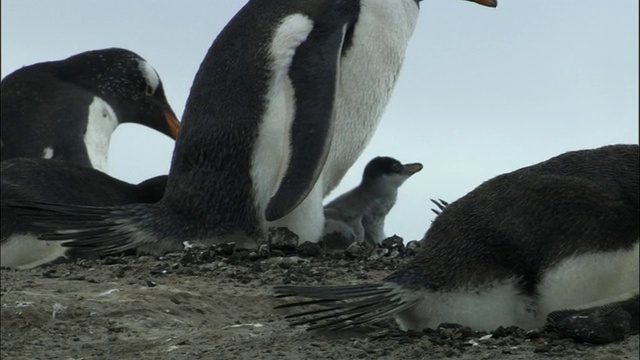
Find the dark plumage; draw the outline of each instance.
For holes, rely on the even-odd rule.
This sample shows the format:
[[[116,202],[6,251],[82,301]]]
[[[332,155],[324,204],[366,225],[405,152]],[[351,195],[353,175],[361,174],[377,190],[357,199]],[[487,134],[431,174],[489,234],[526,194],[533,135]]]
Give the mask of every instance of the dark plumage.
[[[159,131],[176,139],[179,124],[173,111],[167,102],[159,76],[147,62],[135,53],[124,49],[112,48],[81,53],[63,60],[38,63],[21,68],[6,76],[1,83],[1,160],[23,157],[34,158],[49,158],[69,161],[85,166],[105,170],[109,140],[117,125],[123,123],[138,123]]]
[[[596,149],[569,152],[540,163],[495,177],[444,208],[425,235],[419,253],[403,267],[378,283],[337,286],[280,286],[275,289],[279,296],[301,296],[312,300],[283,305],[282,307],[301,306],[314,303],[324,305],[321,310],[289,316],[310,315],[297,323],[307,323],[315,327],[337,328],[366,323],[393,314],[402,329],[420,330],[446,322],[460,323],[481,330],[490,330],[500,325],[529,328],[541,325],[549,312],[591,304],[604,304],[628,294],[638,294],[638,241],[640,236],[639,189],[639,145],[614,145]]]

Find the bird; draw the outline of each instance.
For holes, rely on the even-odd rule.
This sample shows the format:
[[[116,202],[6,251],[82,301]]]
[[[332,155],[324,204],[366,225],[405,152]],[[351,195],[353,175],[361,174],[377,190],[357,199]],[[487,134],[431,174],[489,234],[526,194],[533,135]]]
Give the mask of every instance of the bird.
[[[426,328],[435,328],[441,323],[457,323],[479,331],[490,331],[500,326],[517,326],[528,330],[543,325],[547,315],[555,311],[608,304],[638,295],[640,218],[639,209],[639,149],[637,144],[619,144],[592,149],[571,151],[534,165],[494,177],[444,208],[425,233],[418,253],[403,266],[379,282],[345,285],[314,286],[310,285],[281,285],[274,288],[277,297],[295,296],[306,299],[278,305],[279,309],[293,307],[302,311],[288,316],[293,325],[307,324],[309,329],[338,329],[365,324],[393,316],[402,331],[421,331]],[[321,309],[308,309],[311,304],[321,305]]]
[[[108,163],[108,149],[111,135],[120,123],[139,123],[176,139],[179,123],[166,98],[160,77],[150,64],[134,52],[119,48],[109,48],[83,52],[62,60],[42,62],[23,67],[6,76],[1,82],[1,131],[0,140],[2,161],[21,157],[65,160],[106,172]]]
[[[61,242],[49,242],[38,240],[34,235],[29,233],[29,220],[19,218],[13,209],[5,204],[7,200],[33,200],[96,206],[102,206],[135,203],[155,203],[163,197],[167,176],[161,175],[146,180],[136,185],[116,179],[98,170],[68,161],[52,159],[34,158],[16,158],[0,162],[1,218],[0,250],[2,267],[31,268],[50,263],[74,260],[79,257],[97,257],[97,254],[63,246]]]
[[[184,239],[209,244],[232,242],[239,248],[254,248],[265,239],[269,228],[285,227],[299,236],[300,242],[318,242],[324,232],[323,199],[336,186],[361,153],[373,134],[391,94],[400,70],[408,42],[418,18],[419,0],[250,0],[228,23],[213,42],[196,74],[185,108],[163,199],[156,204],[138,204],[96,209],[79,206],[16,201],[9,205],[43,215],[34,227],[44,232],[40,239],[72,240],[64,246],[92,247],[104,255],[132,249],[153,254],[182,250]],[[473,0],[482,5],[495,6],[495,0]]]
[[[369,161],[365,167],[361,182],[358,186],[343,194],[324,206],[325,224],[323,238],[336,232],[349,243],[355,242],[375,246],[381,243],[385,239],[384,230],[384,222],[387,215],[395,204],[397,199],[398,189],[409,177],[422,170],[423,166],[419,163],[403,164],[395,158],[378,156]]]

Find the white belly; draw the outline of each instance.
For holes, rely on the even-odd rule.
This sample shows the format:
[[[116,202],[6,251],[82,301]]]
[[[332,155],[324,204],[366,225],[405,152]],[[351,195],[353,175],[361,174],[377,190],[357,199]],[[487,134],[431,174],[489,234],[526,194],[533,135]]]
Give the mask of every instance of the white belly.
[[[415,2],[410,0],[364,0],[362,4],[362,9],[354,31],[352,45],[341,58],[335,106],[335,127],[332,145],[322,176],[324,197],[336,187],[347,171],[356,161],[372,137],[390,98],[402,64],[409,39],[415,27],[419,10]]]
[[[535,299],[519,294],[519,290],[514,279],[494,283],[484,289],[464,289],[448,292],[412,291],[404,291],[406,299],[417,299],[417,305],[396,315],[396,319],[402,329],[420,331],[425,328],[435,328],[442,322],[456,323],[468,326],[476,330],[491,331],[500,326],[514,325],[527,329],[544,325],[547,315],[556,310],[585,308],[610,303],[628,298],[633,294],[637,294],[639,289],[639,246],[637,242],[632,249],[606,253],[583,254],[567,259],[545,273],[538,286],[539,299]]]
[[[0,266],[24,269],[33,268],[53,261],[61,257],[64,257],[69,248],[61,246],[67,241],[48,241],[38,240],[37,237],[30,234],[18,234],[10,237],[1,244],[0,255]]]
[[[538,306],[539,313],[544,316],[553,311],[562,309],[601,305],[615,301],[622,295],[639,291],[639,242],[631,249],[607,253],[589,254],[581,255],[565,261],[554,268],[545,275],[538,288],[540,295]]]

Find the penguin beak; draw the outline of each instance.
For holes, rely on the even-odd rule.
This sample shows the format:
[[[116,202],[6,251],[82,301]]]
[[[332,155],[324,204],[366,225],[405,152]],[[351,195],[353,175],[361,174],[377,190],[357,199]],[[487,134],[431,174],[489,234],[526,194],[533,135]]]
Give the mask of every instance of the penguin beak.
[[[176,117],[171,110],[164,110],[164,115],[169,133],[168,135],[175,140],[177,138],[180,125],[180,122],[178,121]]]
[[[481,5],[489,7],[493,7],[493,8],[497,7],[497,0],[469,0]]]
[[[404,173],[410,175],[412,175],[422,170],[423,166],[422,164],[418,163],[412,163],[410,164],[404,164]]]

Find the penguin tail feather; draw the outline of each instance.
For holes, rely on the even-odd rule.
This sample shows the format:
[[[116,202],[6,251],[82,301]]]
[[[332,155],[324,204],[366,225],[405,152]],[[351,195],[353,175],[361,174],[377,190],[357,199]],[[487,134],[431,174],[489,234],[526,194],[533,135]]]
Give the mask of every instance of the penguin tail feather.
[[[65,241],[63,247],[90,248],[103,255],[118,253],[138,247],[147,237],[143,236],[139,226],[144,217],[139,216],[147,210],[146,204],[131,204],[122,206],[104,207],[56,204],[43,202],[8,200],[4,204],[15,209],[16,216],[29,224],[29,230],[39,235],[39,240],[54,241]]]
[[[304,297],[311,300],[290,303],[277,306],[276,308],[304,307],[306,309],[315,305],[320,307],[286,316],[285,318],[291,320],[290,326],[303,325],[310,325],[307,330],[325,329],[332,330],[338,330],[355,326],[367,324],[384,319],[414,305],[415,301],[407,300],[399,290],[398,286],[391,283],[368,283],[356,285],[321,286],[294,286],[288,285],[276,286],[274,290],[277,298],[290,297]]]
[[[433,200],[435,199],[430,199],[431,202],[436,205],[437,209],[433,208],[431,210],[434,214],[439,215],[449,204],[448,202],[441,199]]]

